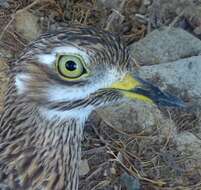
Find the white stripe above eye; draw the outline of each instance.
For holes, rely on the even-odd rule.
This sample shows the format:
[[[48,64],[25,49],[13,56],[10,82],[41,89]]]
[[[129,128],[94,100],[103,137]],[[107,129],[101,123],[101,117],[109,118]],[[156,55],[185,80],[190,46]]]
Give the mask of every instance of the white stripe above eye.
[[[41,54],[37,55],[37,57],[40,63],[50,66],[55,63],[56,59],[56,55],[59,54],[76,54],[80,55],[84,59],[86,64],[89,64],[90,58],[89,60],[89,55],[85,52],[75,47],[61,46],[63,47],[57,47],[52,49],[51,53],[47,54]]]

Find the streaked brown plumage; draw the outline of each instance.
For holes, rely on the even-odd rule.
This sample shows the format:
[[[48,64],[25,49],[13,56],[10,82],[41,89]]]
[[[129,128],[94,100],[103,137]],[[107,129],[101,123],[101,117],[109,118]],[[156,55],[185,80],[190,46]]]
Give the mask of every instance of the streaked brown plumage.
[[[108,59],[108,62],[113,63],[124,62],[120,59],[125,59],[123,48],[112,35],[94,29],[77,27],[79,28],[70,28],[50,34],[46,34],[42,36],[34,42],[29,45],[16,62],[12,64],[9,88],[6,95],[5,106],[5,110],[1,119],[0,128],[0,164],[1,182],[6,184],[13,189],[27,189],[52,189],[57,190],[64,189],[73,190],[78,188],[78,168],[80,156],[80,144],[82,133],[82,126],[76,123],[75,119],[60,120],[59,118],[49,121],[43,118],[38,111],[38,106],[45,106],[50,107],[54,106],[54,109],[70,109],[69,105],[77,107],[77,104],[87,104],[87,99],[75,102],[49,102],[46,96],[47,89],[49,85],[54,85],[61,84],[73,86],[75,85],[82,86],[85,81],[73,82],[63,81],[49,68],[41,64],[35,59],[34,55],[39,54],[50,53],[54,47],[61,46],[65,46],[71,43],[74,45],[93,52],[98,52],[94,58],[101,60]],[[26,72],[32,74],[32,79],[27,82],[27,92],[21,95],[17,95],[15,83],[16,73]],[[112,56],[113,53],[118,56]]]
[[[144,81],[134,82],[128,85],[124,83],[119,83],[127,71],[127,66],[129,62],[129,57],[126,49],[117,37],[107,32],[88,27],[70,27],[56,32],[43,35],[38,39],[30,44],[19,57],[17,61],[13,63],[10,69],[10,81],[5,100],[4,112],[1,117],[0,124],[0,184],[8,187],[13,190],[78,190],[78,177],[80,154],[81,149],[80,146],[84,122],[92,110],[97,107],[120,102],[125,100],[125,96],[129,97],[133,94],[138,94],[137,99],[142,99],[144,92],[148,98],[152,99],[152,94],[147,94],[148,91],[154,87]],[[82,58],[87,62],[87,66],[90,73],[88,76],[73,80],[68,78],[64,80],[57,71],[55,65],[57,54],[65,55],[70,53],[72,55],[82,54]],[[168,95],[162,94],[167,100],[170,99],[170,105],[177,101]],[[142,84],[146,85],[145,91],[141,92],[141,88],[133,88]]]

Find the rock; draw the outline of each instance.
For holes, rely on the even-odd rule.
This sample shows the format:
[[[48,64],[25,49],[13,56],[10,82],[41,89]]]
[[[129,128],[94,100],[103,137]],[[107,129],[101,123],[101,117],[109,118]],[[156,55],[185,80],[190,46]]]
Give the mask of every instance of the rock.
[[[184,95],[187,93],[196,104],[198,103],[201,105],[201,73],[201,63],[200,65],[201,56],[194,56],[194,57],[183,59],[181,59],[177,61],[163,64],[148,66],[141,67],[138,71],[139,76],[143,78],[144,79],[157,78],[161,82],[160,86],[165,89],[169,86],[170,86],[176,89],[180,95]]]
[[[200,138],[198,138],[193,134],[190,132],[182,132],[177,135],[175,139],[177,146],[177,150],[183,153],[183,155],[191,155],[191,157],[200,161],[201,155],[201,142]]]
[[[143,129],[144,128],[148,128],[148,126],[153,126],[154,124],[154,117],[152,113],[154,108],[140,103],[135,102],[137,103],[135,104],[124,104],[117,106],[110,107],[103,109],[101,109],[98,113],[109,125],[114,127],[119,130],[122,131],[130,133],[136,133]]]
[[[0,183],[0,190],[11,190],[9,186],[3,183]]]
[[[144,0],[143,3],[146,7],[147,6],[151,4],[151,1],[149,0]]]
[[[39,23],[39,18],[31,13],[27,11],[23,11],[19,13],[17,13],[15,19],[16,23],[15,24],[17,32],[21,33],[26,40],[30,41],[35,39],[41,34],[42,30]]]
[[[156,126],[162,126],[163,129],[161,131],[162,136],[167,134],[166,133],[166,129],[164,128],[169,128],[169,126],[174,126],[173,122],[170,120],[165,118],[157,108],[151,105],[148,105],[141,102],[132,102],[123,104],[118,106],[116,106],[110,107],[99,110],[98,111],[99,116],[108,124],[118,130],[123,131],[130,134],[133,133],[138,133],[142,131],[142,130],[146,130],[147,133],[152,133],[156,128]]]
[[[0,7],[5,8],[3,9],[9,8],[9,4],[8,0],[0,0]]]
[[[122,1],[120,0],[109,0],[111,1],[105,0],[97,0],[98,6],[102,7],[103,6],[107,8],[113,9],[117,9],[118,10],[120,5]]]
[[[120,177],[120,179],[121,183],[125,186],[127,190],[140,190],[140,188],[141,190],[140,183],[139,179],[129,175],[127,173],[123,173]]]
[[[90,170],[89,168],[88,161],[86,160],[81,160],[80,163],[79,171],[79,175],[82,176],[86,175]]]
[[[197,27],[192,31],[197,35],[201,35],[201,26]]]
[[[143,39],[131,45],[130,46],[129,48],[132,55],[139,63],[140,64],[145,65],[149,65],[162,63],[166,62],[175,61],[181,58],[195,56],[201,53],[201,41],[187,32],[181,29],[177,28],[169,28],[165,27],[164,29],[159,30],[155,30],[149,34]]]

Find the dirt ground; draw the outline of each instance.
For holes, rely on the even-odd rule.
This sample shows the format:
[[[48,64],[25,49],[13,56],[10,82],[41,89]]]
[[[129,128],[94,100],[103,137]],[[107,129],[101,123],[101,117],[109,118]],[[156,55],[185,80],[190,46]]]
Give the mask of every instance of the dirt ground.
[[[195,36],[201,38],[201,2],[188,0],[113,0],[110,1],[100,0],[4,0],[0,2],[0,113],[3,109],[3,96],[7,87],[8,79],[7,75],[8,67],[5,63],[16,58],[29,41],[35,38],[42,33],[47,31],[56,29],[60,25],[64,25],[75,23],[86,25],[90,25],[116,33],[129,45],[143,38],[152,31],[163,26],[180,27],[186,30]],[[82,159],[87,161],[86,167],[89,167],[89,171],[83,171],[87,174],[81,175],[80,190],[141,190],[184,190],[201,190],[201,167],[197,161],[193,160],[191,154],[185,155],[177,149],[175,144],[169,137],[159,138],[161,134],[160,126],[155,126],[155,132],[150,134],[150,132],[145,130],[141,130],[131,134],[124,131],[119,131],[105,121],[96,112],[86,124],[86,130],[82,146]],[[192,127],[197,123],[197,118],[195,114],[175,113],[175,120],[178,126],[182,126],[178,130],[195,131],[198,129]],[[183,123],[187,116],[192,123],[188,125]],[[31,25],[25,21],[27,17],[31,19]],[[177,115],[182,115],[182,117],[177,118]],[[167,109],[163,112],[167,115]]]

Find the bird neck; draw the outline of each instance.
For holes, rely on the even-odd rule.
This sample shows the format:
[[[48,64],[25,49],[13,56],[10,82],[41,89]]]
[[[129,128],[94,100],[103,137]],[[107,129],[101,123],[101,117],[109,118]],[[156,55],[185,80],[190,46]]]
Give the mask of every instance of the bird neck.
[[[20,185],[22,189],[38,189],[51,190],[55,189],[60,190],[78,190],[79,164],[81,152],[82,124],[77,122],[73,119],[61,120],[57,118],[51,121],[41,116],[37,107],[21,103],[16,106],[8,106],[7,110],[1,118],[0,127],[0,143],[5,145],[6,144],[0,158],[5,161],[4,164],[6,169],[5,174],[9,171],[15,171],[14,181],[12,181],[12,189],[18,189],[14,186]]]
[[[40,139],[44,139],[42,144],[35,142],[37,147],[41,146],[41,150],[45,150],[47,155],[44,158],[44,163],[46,163],[44,171],[44,175],[51,175],[50,183],[47,189],[55,189],[76,190],[78,189],[79,173],[79,166],[81,154],[81,147],[82,131],[83,127],[82,124],[72,119],[61,121],[57,119],[49,121],[42,118],[42,119],[38,125],[40,129],[36,132],[36,136],[41,135]],[[42,154],[39,151],[38,154]]]

